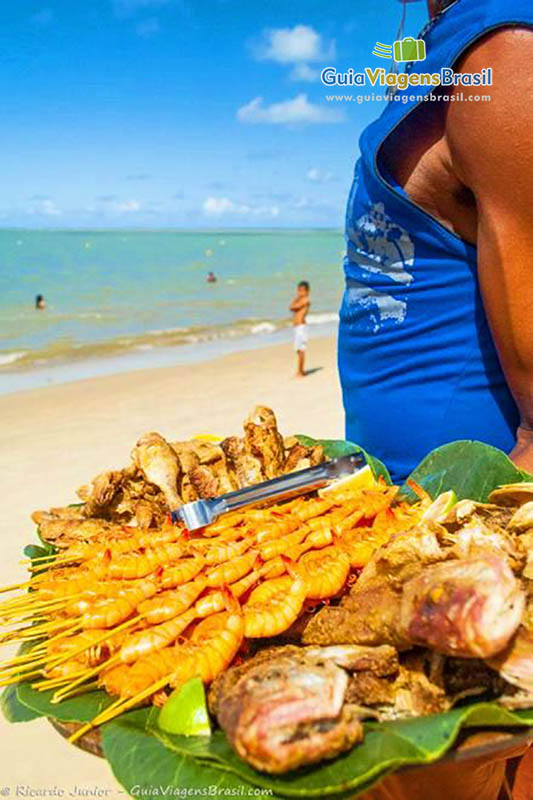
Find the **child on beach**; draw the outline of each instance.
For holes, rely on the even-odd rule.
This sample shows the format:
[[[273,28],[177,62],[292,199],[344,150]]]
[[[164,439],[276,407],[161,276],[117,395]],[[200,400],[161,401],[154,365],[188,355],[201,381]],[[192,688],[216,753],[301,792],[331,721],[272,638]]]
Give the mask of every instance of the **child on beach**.
[[[305,368],[305,354],[308,338],[306,320],[310,307],[310,285],[307,281],[303,280],[298,283],[295,297],[292,300],[289,308],[293,315],[294,337],[294,347],[297,354],[297,368],[296,377],[303,377],[306,375]]]

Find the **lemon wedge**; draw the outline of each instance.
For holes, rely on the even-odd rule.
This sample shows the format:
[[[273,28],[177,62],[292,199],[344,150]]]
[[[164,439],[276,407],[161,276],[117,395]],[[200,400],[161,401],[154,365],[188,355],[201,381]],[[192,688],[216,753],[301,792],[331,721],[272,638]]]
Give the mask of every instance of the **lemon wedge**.
[[[373,488],[379,485],[374,475],[370,466],[366,466],[352,474],[334,481],[318,491],[319,496],[323,498],[332,497],[338,495],[348,495],[355,490]]]
[[[159,714],[157,724],[163,730],[169,733],[187,736],[211,736],[211,730],[209,718],[206,706],[204,687],[201,678],[193,678],[181,687],[172,692]]]
[[[458,501],[457,495],[452,489],[439,495],[427,509],[422,516],[422,521],[437,522],[442,522],[446,517],[448,513]]]

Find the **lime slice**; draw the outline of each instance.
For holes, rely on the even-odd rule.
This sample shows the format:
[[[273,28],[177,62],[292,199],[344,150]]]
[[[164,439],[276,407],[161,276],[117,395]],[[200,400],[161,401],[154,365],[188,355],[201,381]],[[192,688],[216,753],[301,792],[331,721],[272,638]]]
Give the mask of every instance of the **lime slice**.
[[[161,729],[169,733],[187,736],[211,736],[211,728],[207,709],[203,681],[199,678],[193,678],[181,687],[172,692],[159,714],[158,719],[158,724]]]
[[[351,492],[360,489],[373,488],[379,485],[374,475],[370,466],[366,466],[352,474],[334,481],[325,487],[319,490],[318,494],[322,497],[331,497],[335,495],[347,495]]]
[[[445,518],[452,507],[456,504],[458,499],[456,494],[452,489],[439,495],[424,513],[421,519],[425,521],[442,522]]]

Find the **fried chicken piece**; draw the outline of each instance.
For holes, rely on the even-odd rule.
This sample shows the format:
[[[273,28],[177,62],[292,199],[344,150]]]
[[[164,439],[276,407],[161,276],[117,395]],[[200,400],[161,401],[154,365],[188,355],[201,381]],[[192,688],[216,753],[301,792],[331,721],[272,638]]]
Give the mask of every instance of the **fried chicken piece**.
[[[100,516],[105,516],[106,510],[122,490],[124,475],[122,471],[111,470],[103,472],[96,476],[92,481],[90,487],[84,486],[79,488],[77,492],[78,496],[85,501],[84,513],[87,517]]]
[[[213,498],[222,493],[219,490],[219,484],[218,480],[206,465],[199,465],[190,472],[188,476],[192,486],[196,492],[199,498]]]
[[[206,467],[218,483],[217,494],[225,494],[234,490],[237,488],[237,484],[232,481],[225,454],[220,444],[198,440],[193,440],[189,442],[176,443],[176,446],[172,445],[176,450],[179,456],[185,457],[186,452],[189,460],[188,463],[182,462],[182,468],[184,472],[191,472],[199,466]],[[198,493],[200,497],[204,496],[200,491]]]
[[[260,460],[253,455],[246,452],[243,440],[235,436],[227,438],[221,442],[221,447],[225,455],[229,469],[230,477],[237,488],[242,488],[262,482],[265,478]]]
[[[264,406],[257,406],[244,423],[244,445],[246,452],[258,458],[262,466],[262,470],[267,480],[280,476],[283,472],[285,455],[283,439],[278,430],[276,418],[272,410]]]
[[[144,435],[140,438],[132,452],[132,460],[142,472],[147,481],[160,489],[165,497],[169,510],[174,510],[182,504],[177,488],[180,471],[180,464],[176,453],[164,438],[158,433],[152,432]]]
[[[39,525],[39,534],[43,540],[50,543],[59,548],[64,548],[75,542],[85,541],[89,542],[104,532],[108,532],[113,531],[115,533],[113,524],[104,520],[98,519],[74,519],[58,518],[46,519],[41,517]],[[119,536],[122,529],[119,529],[118,534]]]
[[[309,450],[310,449],[299,443],[295,443],[287,453],[284,465],[284,472],[291,472],[306,468],[311,466],[309,455]]]
[[[44,510],[37,510],[32,513],[31,516],[32,521],[39,525],[58,520],[79,520],[84,519],[83,506],[73,506],[52,508],[48,511]]]
[[[180,492],[183,502],[190,502],[202,498],[213,497],[233,491],[238,486],[231,480],[224,452],[221,446],[212,443],[199,440],[193,440],[189,442],[176,442],[171,444],[179,459],[182,475]]]
[[[135,503],[134,512],[135,517],[138,527],[143,528],[149,528],[155,520],[155,505],[146,500],[140,499]]]
[[[485,555],[428,566],[403,586],[399,625],[406,638],[413,643],[426,646],[441,653],[469,658],[474,657],[487,658],[503,650],[518,628],[525,606],[525,594],[505,558],[491,552]]]

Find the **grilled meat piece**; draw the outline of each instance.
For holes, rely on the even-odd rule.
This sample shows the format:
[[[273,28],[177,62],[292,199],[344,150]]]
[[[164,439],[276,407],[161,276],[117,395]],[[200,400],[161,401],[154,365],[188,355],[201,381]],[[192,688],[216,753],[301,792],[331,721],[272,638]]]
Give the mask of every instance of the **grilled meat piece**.
[[[227,438],[221,442],[221,447],[226,457],[232,479],[238,488],[244,488],[251,485],[262,482],[265,478],[262,469],[262,464],[258,458],[246,452],[243,440],[234,436]]]
[[[517,634],[505,650],[486,662],[501,675],[507,682],[528,694],[533,702],[533,631],[521,626]]]
[[[257,769],[271,773],[282,773],[329,758],[333,758],[363,738],[363,729],[358,714],[343,704],[348,681],[347,673],[332,662],[315,663],[299,656],[282,655],[252,666],[229,691],[219,696],[217,719],[237,754]]]
[[[302,640],[306,644],[330,645],[351,643],[369,645],[388,644],[403,650],[413,644],[400,627],[399,623],[404,582],[420,572],[426,564],[432,564],[448,557],[439,544],[436,533],[432,529],[420,527],[395,536],[376,551],[347,596],[343,599],[339,607],[325,606],[309,622],[304,631]]]
[[[496,671],[492,669],[483,660],[448,657],[444,659],[442,680],[447,695],[456,700],[475,695],[487,694],[493,697],[498,697],[503,693],[507,685],[505,681]]]
[[[276,418],[272,410],[264,406],[257,406],[245,421],[244,426],[245,435],[244,440],[244,445],[246,452],[258,458],[261,463],[263,472],[266,479],[272,479],[282,474],[285,460],[285,452],[283,439],[278,430]]]
[[[98,516],[105,516],[108,508],[121,492],[124,479],[124,475],[122,471],[106,471],[96,476],[93,480],[90,487],[81,487],[78,491],[78,496],[85,501],[84,513],[87,517]]]
[[[141,470],[147,481],[160,489],[165,497],[169,510],[174,510],[182,504],[177,488],[180,471],[180,466],[178,458],[175,452],[165,439],[158,433],[152,432],[144,435],[140,438],[132,452],[132,458],[137,467]]]
[[[346,704],[346,692],[349,680],[347,673],[361,669],[376,676],[398,672],[398,654],[390,647],[368,648],[362,647],[302,648],[287,646],[262,651],[245,663],[230,669],[215,681],[209,695],[210,707],[237,753],[258,769],[274,773],[281,773],[327,758],[332,758],[362,739],[363,733],[358,710]]]
[[[520,584],[504,558],[490,552],[485,555],[474,558],[458,560],[427,567],[404,585],[402,595],[400,621],[400,627],[410,642],[426,646],[438,652],[468,658],[475,657],[486,658],[502,651],[518,628],[525,606],[525,596]]]

